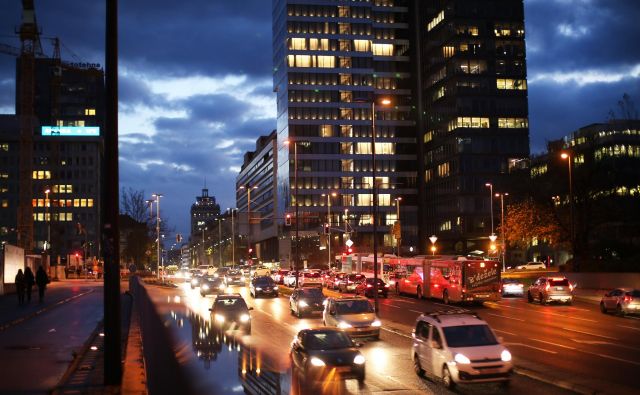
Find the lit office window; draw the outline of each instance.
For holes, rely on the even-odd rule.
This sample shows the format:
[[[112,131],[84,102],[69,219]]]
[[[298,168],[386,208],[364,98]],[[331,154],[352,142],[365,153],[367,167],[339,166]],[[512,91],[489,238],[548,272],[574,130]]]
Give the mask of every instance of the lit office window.
[[[373,43],[372,48],[373,55],[378,56],[393,56],[394,50],[394,45],[392,44],[377,44]]]
[[[85,111],[85,115],[88,116],[95,116],[96,114],[96,109],[94,108],[86,108]]]
[[[498,127],[501,128],[527,128],[528,126],[528,119],[526,118],[499,118],[498,121]]]
[[[306,39],[304,38],[291,38],[290,45],[290,49],[293,50],[306,50],[307,48],[306,43]]]
[[[355,51],[362,52],[366,52],[370,51],[370,41],[368,40],[353,40],[354,44],[354,47]]]

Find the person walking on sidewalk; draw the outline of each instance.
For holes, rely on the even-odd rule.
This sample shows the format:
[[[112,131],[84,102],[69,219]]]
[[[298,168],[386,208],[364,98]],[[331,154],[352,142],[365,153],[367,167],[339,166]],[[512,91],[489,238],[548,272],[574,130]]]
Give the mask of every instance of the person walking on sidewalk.
[[[27,303],[30,303],[32,294],[32,289],[35,284],[35,278],[33,273],[30,267],[26,267],[24,275],[24,278],[26,290],[26,295]]]
[[[18,302],[19,306],[24,304],[25,294],[24,296],[25,290],[25,277],[22,271],[22,269],[19,269],[17,275],[16,273],[15,280],[16,290],[18,298]]]
[[[46,286],[49,282],[49,279],[42,266],[43,265],[40,265],[36,273],[36,283],[38,287],[39,298],[39,302],[41,303],[43,302],[44,294],[46,287]]]

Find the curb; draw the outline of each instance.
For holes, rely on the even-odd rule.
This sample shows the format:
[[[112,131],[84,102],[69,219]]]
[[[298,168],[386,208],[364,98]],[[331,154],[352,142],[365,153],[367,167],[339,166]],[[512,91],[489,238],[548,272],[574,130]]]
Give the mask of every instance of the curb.
[[[25,321],[35,317],[52,309],[59,306],[67,303],[75,299],[86,295],[95,291],[91,289],[87,291],[64,299],[57,302],[53,304],[42,308],[34,312],[24,316],[0,325],[0,332],[1,332],[14,326]]]
[[[592,395],[599,394],[599,392],[593,389],[577,384],[572,383],[564,380],[550,378],[538,372],[524,368],[514,367],[514,373],[524,376],[534,380],[538,381],[580,394],[583,395]]]

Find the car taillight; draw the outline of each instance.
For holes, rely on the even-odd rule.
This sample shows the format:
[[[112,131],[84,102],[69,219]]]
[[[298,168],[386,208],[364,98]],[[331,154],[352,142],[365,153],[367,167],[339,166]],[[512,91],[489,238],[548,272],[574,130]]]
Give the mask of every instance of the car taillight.
[[[545,287],[545,290],[548,291],[549,291],[550,287],[550,285],[548,282]]]
[[[624,297],[624,302],[631,302],[632,298],[632,297],[628,295]]]
[[[573,291],[573,286],[570,282],[569,284],[569,287],[570,291]]]
[[[386,285],[383,287],[388,288],[389,288],[389,285]]]
[[[373,286],[371,284],[367,284],[367,288],[371,288]]]

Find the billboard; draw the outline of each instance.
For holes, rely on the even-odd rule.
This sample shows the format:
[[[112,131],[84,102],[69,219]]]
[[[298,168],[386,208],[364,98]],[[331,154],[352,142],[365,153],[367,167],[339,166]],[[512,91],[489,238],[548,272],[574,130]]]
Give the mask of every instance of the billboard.
[[[44,136],[83,137],[95,137],[100,136],[100,128],[97,126],[84,126],[80,127],[72,126],[41,126],[41,135]]]

